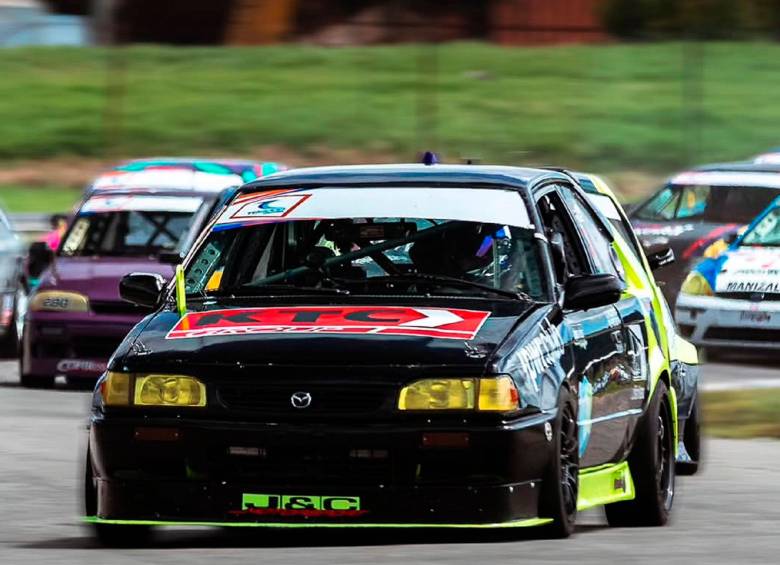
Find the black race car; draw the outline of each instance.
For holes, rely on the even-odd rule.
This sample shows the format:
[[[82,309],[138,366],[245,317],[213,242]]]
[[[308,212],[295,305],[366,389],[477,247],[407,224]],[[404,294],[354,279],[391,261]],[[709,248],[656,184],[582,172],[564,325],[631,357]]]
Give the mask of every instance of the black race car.
[[[571,176],[555,171],[507,167],[398,165],[309,169],[284,173],[245,185],[204,232],[168,288],[156,274],[132,273],[121,281],[122,297],[154,311],[133,329],[115,353],[94,392],[85,480],[86,519],[105,543],[138,541],[152,525],[182,524],[277,527],[543,527],[559,537],[571,534],[578,509],[605,504],[612,525],[662,525],[667,521],[674,494],[676,430],[675,400],[667,357],[648,359],[647,306],[625,289],[626,274],[611,244],[610,229]]]

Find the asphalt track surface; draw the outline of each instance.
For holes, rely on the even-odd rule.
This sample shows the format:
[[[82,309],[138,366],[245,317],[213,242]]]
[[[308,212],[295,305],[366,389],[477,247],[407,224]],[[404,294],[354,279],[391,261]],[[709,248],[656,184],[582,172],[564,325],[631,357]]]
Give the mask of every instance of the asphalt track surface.
[[[672,523],[666,528],[616,529],[608,528],[599,509],[580,515],[576,536],[564,541],[536,539],[533,530],[504,532],[468,531],[266,531],[254,528],[239,534],[207,529],[161,529],[150,548],[110,550],[99,547],[79,520],[79,501],[89,393],[59,387],[55,390],[30,390],[19,388],[15,363],[0,361],[0,564],[143,564],[152,563],[221,564],[275,563],[294,564],[459,564],[614,563],[763,564],[780,562],[780,442],[769,440],[738,441],[713,439],[706,444],[707,465],[698,476],[679,478]],[[780,370],[760,366],[708,365],[704,371],[705,385],[733,386],[741,382],[775,380],[780,387]]]

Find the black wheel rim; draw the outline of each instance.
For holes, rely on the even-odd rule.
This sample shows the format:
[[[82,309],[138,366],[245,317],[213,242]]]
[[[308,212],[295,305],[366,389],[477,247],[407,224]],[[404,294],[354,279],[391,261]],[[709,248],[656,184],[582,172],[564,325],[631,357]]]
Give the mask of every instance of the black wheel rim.
[[[668,417],[668,406],[665,400],[661,407],[661,411],[658,417],[657,433],[656,436],[658,459],[658,464],[656,474],[656,482],[659,493],[663,500],[664,507],[668,509],[671,508],[674,492],[674,455],[673,434],[671,428],[671,423]]]
[[[572,406],[567,403],[562,414],[560,430],[560,467],[561,471],[560,478],[564,508],[568,516],[574,515],[577,509],[578,489],[579,453],[576,418]]]

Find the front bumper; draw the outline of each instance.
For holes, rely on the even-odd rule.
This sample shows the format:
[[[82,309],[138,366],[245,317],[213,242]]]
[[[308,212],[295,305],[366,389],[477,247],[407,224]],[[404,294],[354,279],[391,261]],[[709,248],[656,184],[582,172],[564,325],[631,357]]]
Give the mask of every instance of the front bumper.
[[[107,361],[127,334],[141,318],[133,316],[99,316],[94,314],[43,312],[28,312],[25,321],[23,340],[22,370],[25,374],[46,376],[51,375],[64,375],[70,378],[97,379],[106,369]]]
[[[97,492],[94,520],[124,523],[197,523],[209,525],[287,525],[356,526],[504,527],[541,524],[537,519],[541,481],[553,451],[544,434],[545,416],[509,426],[464,430],[423,425],[375,425],[261,424],[169,421],[150,426],[150,421],[93,421],[90,434],[90,454]],[[469,438],[457,446],[429,447],[422,434],[447,433]],[[335,510],[329,507],[333,498],[338,499]]]
[[[680,293],[675,310],[675,318],[682,336],[698,346],[764,349],[780,349],[780,301],[769,301],[755,302],[748,300],[725,298],[714,296],[694,296]]]

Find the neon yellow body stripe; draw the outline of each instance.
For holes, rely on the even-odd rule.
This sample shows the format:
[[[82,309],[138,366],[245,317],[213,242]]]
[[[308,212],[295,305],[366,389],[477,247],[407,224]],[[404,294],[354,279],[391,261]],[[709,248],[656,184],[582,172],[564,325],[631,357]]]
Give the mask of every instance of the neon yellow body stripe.
[[[104,519],[94,516],[83,517],[85,522],[95,524],[100,524],[138,526],[194,526],[217,527],[254,527],[277,528],[412,528],[443,528],[466,529],[491,529],[529,527],[544,525],[553,522],[548,518],[536,518],[497,523],[481,524],[447,524],[433,523],[427,524],[411,523],[308,523],[245,522],[197,521],[164,521],[142,520],[120,520]]]

